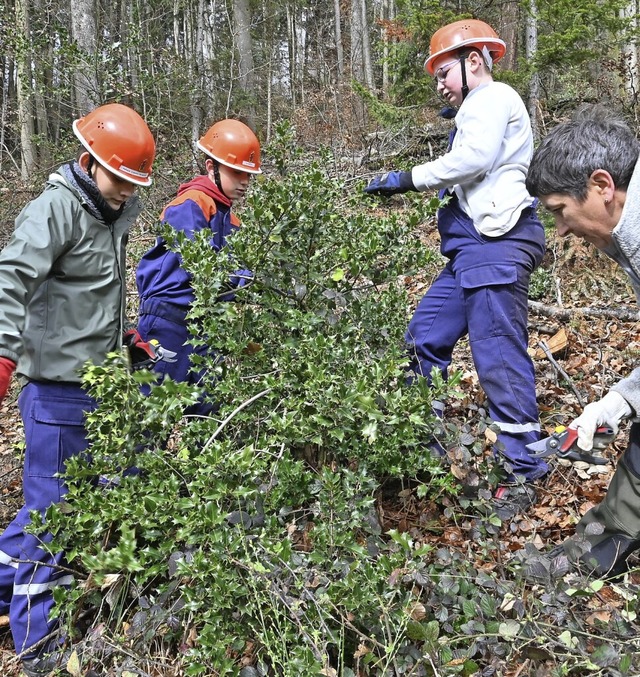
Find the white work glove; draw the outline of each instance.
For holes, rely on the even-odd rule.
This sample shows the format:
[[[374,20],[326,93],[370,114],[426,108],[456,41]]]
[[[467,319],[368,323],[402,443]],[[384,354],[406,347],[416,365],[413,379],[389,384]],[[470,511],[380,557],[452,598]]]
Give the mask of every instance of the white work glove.
[[[601,399],[586,406],[582,414],[571,423],[569,427],[578,430],[578,446],[585,451],[590,451],[593,447],[593,440],[596,429],[601,426],[609,426],[617,433],[620,420],[632,416],[633,410],[624,398],[617,391],[610,391]]]

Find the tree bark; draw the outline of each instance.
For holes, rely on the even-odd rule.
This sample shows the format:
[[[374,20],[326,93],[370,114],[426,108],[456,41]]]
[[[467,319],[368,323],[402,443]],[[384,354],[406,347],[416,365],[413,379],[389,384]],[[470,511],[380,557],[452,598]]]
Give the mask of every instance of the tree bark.
[[[586,307],[569,309],[556,306],[549,306],[536,301],[528,300],[529,311],[548,317],[552,317],[559,320],[571,320],[578,316],[608,319],[613,319],[625,322],[636,322],[640,320],[640,310],[626,307],[611,309],[613,308],[600,308]]]
[[[28,0],[16,0],[16,21],[18,32],[24,36],[23,47],[17,51],[16,56],[17,86],[16,90],[17,102],[17,115],[20,132],[21,148],[21,178],[26,182],[36,166],[36,148],[34,142],[34,112],[32,82],[32,67],[30,13]]]
[[[637,101],[638,95],[639,66],[638,61],[638,47],[635,41],[630,41],[623,48],[623,56],[625,61],[623,85],[626,93],[631,96],[634,101]],[[639,19],[638,15],[640,8],[638,0],[630,0],[627,6],[621,13],[623,18],[628,18],[633,26],[633,34],[636,35],[639,27]]]
[[[239,79],[240,85],[248,101],[244,106],[246,122],[250,127],[255,128],[255,88],[253,46],[251,34],[251,20],[248,0],[234,0],[233,7],[233,12],[235,28],[235,44],[238,55]]]
[[[518,23],[520,2],[509,0],[502,5],[501,10],[502,14],[499,32],[500,37],[505,41],[507,48],[506,54],[501,62],[502,67],[509,70],[516,70],[517,65],[518,47]]]
[[[360,0],[360,9],[362,17],[361,25],[362,27],[362,46],[363,60],[364,80],[370,90],[374,90],[374,84],[373,69],[371,55],[370,37],[371,31],[369,24],[366,0]]]
[[[76,110],[77,115],[84,115],[100,103],[99,87],[95,68],[96,58],[97,36],[96,8],[93,0],[70,0],[71,20],[71,31],[72,39],[76,44],[81,57],[80,62],[75,65],[73,78]]]
[[[191,134],[194,153],[194,158],[198,156],[195,152],[197,139],[206,131],[205,116],[204,108],[206,103],[202,101],[203,94],[206,90],[204,88],[203,75],[205,71],[204,61],[205,43],[205,27],[210,19],[209,11],[205,13],[204,0],[199,0],[195,8],[186,7],[185,14],[187,16],[188,36],[185,40],[185,52],[184,57],[190,63],[191,79],[194,85],[192,90],[190,110],[191,114]],[[194,169],[197,168],[197,163],[194,159]],[[207,10],[211,9],[208,2]]]
[[[540,136],[540,127],[538,119],[540,88],[540,75],[535,67],[531,76],[527,106],[531,121],[534,139],[538,140]],[[537,30],[537,9],[536,0],[529,0],[529,9],[526,20],[526,43],[525,50],[527,62],[532,63],[536,56],[537,52],[538,37]]]
[[[297,41],[296,18],[291,8],[287,5],[286,11],[288,44],[289,66],[289,82],[292,107],[294,110],[298,105],[297,97]]]
[[[340,0],[334,0],[334,39],[336,47],[336,59],[337,81],[338,87],[342,84],[344,73],[344,51],[342,39],[341,20]]]

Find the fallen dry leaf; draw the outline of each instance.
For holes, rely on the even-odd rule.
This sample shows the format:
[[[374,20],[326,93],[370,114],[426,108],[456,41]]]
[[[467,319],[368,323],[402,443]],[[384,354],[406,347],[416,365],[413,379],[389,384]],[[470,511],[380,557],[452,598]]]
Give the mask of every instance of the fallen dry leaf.
[[[597,611],[586,617],[586,623],[591,626],[594,626],[598,623],[608,623],[611,617],[611,613],[607,611]]]

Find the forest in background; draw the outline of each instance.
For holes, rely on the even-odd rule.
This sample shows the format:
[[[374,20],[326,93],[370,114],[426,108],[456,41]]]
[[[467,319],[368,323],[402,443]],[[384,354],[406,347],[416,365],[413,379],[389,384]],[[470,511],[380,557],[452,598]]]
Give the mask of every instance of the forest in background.
[[[431,34],[446,22],[469,15],[490,22],[508,45],[507,53],[495,74],[516,87],[526,101],[538,136],[550,122],[582,101],[607,101],[635,120],[638,91],[638,0],[488,0],[477,2],[422,0],[336,0],[332,3],[286,0],[143,0],[106,2],[102,0],[0,0],[0,167],[3,177],[38,183],[56,162],[76,152],[70,122],[98,104],[116,101],[132,105],[147,119],[158,139],[159,173],[181,161],[207,127],[218,118],[237,117],[253,127],[263,142],[269,141],[276,121],[286,119],[295,125],[301,142],[313,147],[323,142],[362,158],[373,131],[417,131],[430,121],[439,106],[435,89],[423,69]]]

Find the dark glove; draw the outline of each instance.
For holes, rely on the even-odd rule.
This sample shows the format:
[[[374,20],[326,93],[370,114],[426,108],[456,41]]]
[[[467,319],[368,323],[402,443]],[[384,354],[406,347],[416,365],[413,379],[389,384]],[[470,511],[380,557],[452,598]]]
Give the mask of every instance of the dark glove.
[[[8,358],[4,357],[0,357],[0,402],[5,397],[10,385],[11,379],[16,367],[16,364]]]
[[[149,367],[161,360],[168,362],[176,362],[176,353],[172,351],[162,348],[157,340],[144,341],[137,330],[133,328],[125,331],[123,339],[123,344],[128,350],[132,370],[137,370]]]
[[[380,176],[374,177],[364,189],[365,194],[376,195],[389,196],[400,193],[417,190],[413,182],[411,172],[403,171],[392,171]]]

